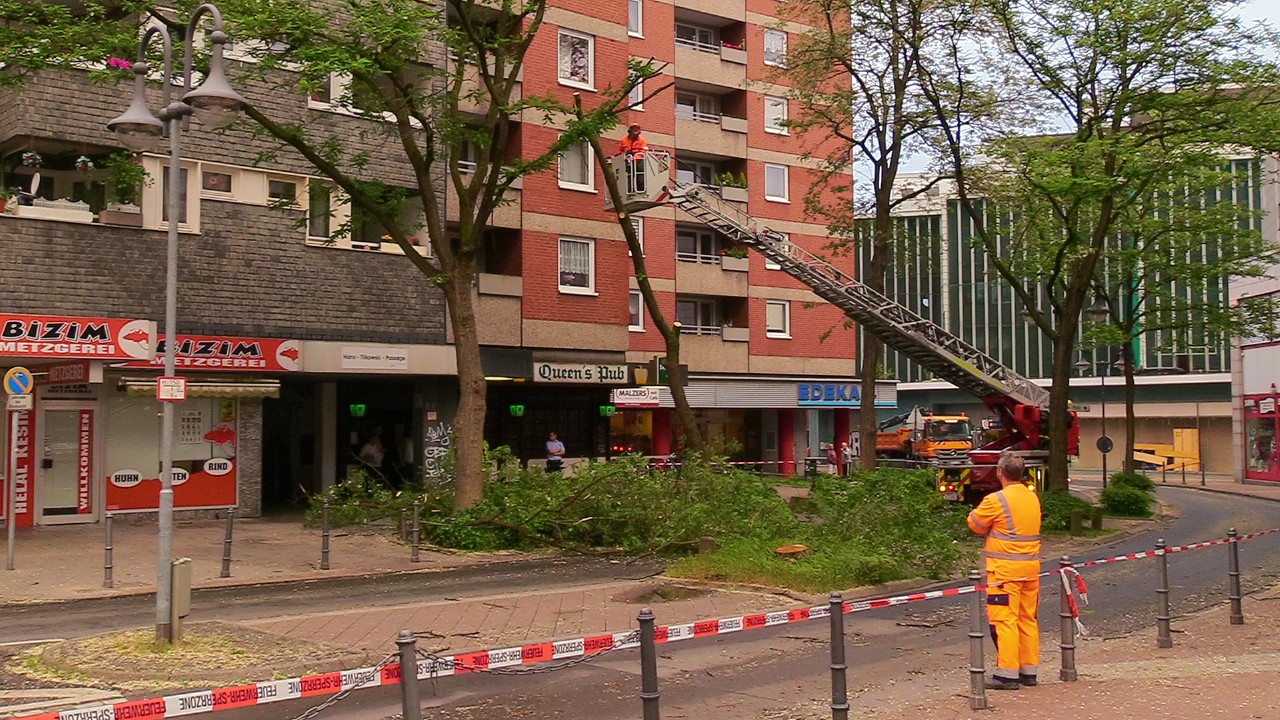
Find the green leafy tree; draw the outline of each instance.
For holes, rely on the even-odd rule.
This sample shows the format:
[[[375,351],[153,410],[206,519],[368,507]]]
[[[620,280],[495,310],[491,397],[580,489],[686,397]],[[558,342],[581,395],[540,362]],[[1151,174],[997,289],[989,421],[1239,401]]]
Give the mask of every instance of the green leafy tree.
[[[986,250],[999,277],[1012,287],[1031,319],[1052,343],[1053,364],[1050,407],[1048,489],[1066,489],[1068,383],[1080,337],[1082,312],[1089,303],[1107,256],[1109,239],[1122,236],[1142,213],[1141,206],[1173,177],[1226,148],[1247,156],[1273,152],[1280,140],[1275,130],[1280,72],[1275,63],[1276,34],[1267,28],[1244,25],[1230,14],[1236,4],[1228,0],[990,0],[981,6],[1001,40],[1000,53],[983,67],[990,77],[967,75],[963,66],[931,79],[928,88],[940,119],[952,116],[940,95],[968,85],[976,89],[996,78],[999,86],[1018,89],[1017,109],[1005,115],[1008,124],[975,132],[949,120],[942,125],[965,221]]]
[[[937,158],[941,122],[923,88],[924,79],[948,66],[943,60],[960,48],[954,37],[975,17],[966,3],[949,0],[792,0],[779,7],[784,22],[778,27],[791,30],[783,67],[776,74],[787,79],[790,115],[784,126],[807,142],[806,158],[817,165],[819,175],[805,198],[806,210],[827,222],[831,250],[842,255],[858,244],[870,245],[870,261],[860,278],[870,289],[884,293],[886,272],[894,265],[894,212],[948,178],[943,172],[914,188],[895,187],[905,164],[919,156]],[[875,390],[884,351],[880,338],[864,332],[859,350],[861,382],[860,434],[862,467],[875,468]],[[969,123],[983,111],[978,105],[939,88],[934,99],[954,111],[947,121]],[[859,172],[867,174],[869,182],[854,191],[850,158]]]
[[[276,142],[264,160],[285,152],[301,158],[333,185],[339,203],[346,203],[365,226],[341,228],[348,233],[380,226],[383,241],[393,243],[446,299],[457,359],[459,402],[453,426],[457,451],[455,509],[465,509],[480,501],[484,488],[483,437],[487,385],[480,364],[477,305],[473,287],[484,235],[494,210],[508,201],[514,184],[525,175],[554,169],[558,154],[610,129],[625,101],[625,89],[605,88],[580,115],[565,99],[521,91],[521,70],[536,36],[543,31],[548,0],[219,0],[233,43],[255,61],[234,67],[231,78],[251,101],[245,118],[255,136]],[[13,84],[49,68],[69,71],[113,57],[132,57],[142,22],[164,22],[179,32],[196,3],[191,0],[155,3],[132,0],[86,0],[68,4],[0,0],[0,77]],[[371,121],[358,135],[321,117],[282,117],[255,101],[275,93],[324,94],[333,108]],[[564,131],[550,147],[509,155],[519,121],[558,125]],[[397,187],[383,180],[389,169],[375,161],[374,146],[406,167],[412,180]],[[454,228],[445,213],[446,185],[456,198],[458,214]],[[426,235],[431,253],[420,252],[414,238]]]

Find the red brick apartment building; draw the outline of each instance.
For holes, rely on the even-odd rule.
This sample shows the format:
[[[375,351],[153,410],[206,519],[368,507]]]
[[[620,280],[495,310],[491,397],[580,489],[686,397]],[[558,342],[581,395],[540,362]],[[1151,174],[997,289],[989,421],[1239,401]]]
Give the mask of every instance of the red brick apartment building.
[[[489,442],[516,447],[524,458],[539,458],[547,431],[557,431],[572,456],[600,457],[626,450],[662,456],[676,449],[670,398],[665,388],[617,395],[615,388],[659,384],[647,366],[665,347],[642,307],[627,247],[613,213],[605,210],[603,177],[588,147],[563,154],[557,171],[524,178],[521,201],[494,220],[494,250],[479,281],[491,384]],[[798,244],[820,252],[826,236],[824,224],[806,216],[803,201],[815,174],[801,162],[802,143],[780,123],[788,113],[783,69],[788,40],[798,28],[779,24],[776,0],[638,0],[604,3],[585,0],[553,0],[523,69],[522,88],[528,93],[581,94],[585,100],[626,80],[628,59],[652,60],[674,87],[647,99],[624,119],[641,124],[650,147],[670,151],[677,180],[703,184]],[[671,206],[660,206],[637,214],[647,268],[666,317],[682,323],[682,362],[688,366],[688,394],[707,437],[728,439],[743,460],[795,461],[849,432],[851,407],[856,407],[854,333],[843,328],[844,315],[758,255],[739,257],[744,250]],[[526,153],[541,153],[557,136],[557,128],[534,119],[522,125],[519,142]],[[808,393],[812,385],[833,386],[832,392]],[[603,146],[614,149],[625,124]]]

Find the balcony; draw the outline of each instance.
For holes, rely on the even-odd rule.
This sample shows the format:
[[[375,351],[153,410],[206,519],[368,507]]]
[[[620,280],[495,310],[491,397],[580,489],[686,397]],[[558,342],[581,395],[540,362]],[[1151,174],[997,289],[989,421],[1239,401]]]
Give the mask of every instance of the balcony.
[[[680,258],[676,265],[676,289],[681,294],[738,297],[747,297],[749,285],[747,273],[725,268],[722,263],[726,258],[722,257],[702,262]],[[727,258],[731,262],[748,262],[747,259]]]
[[[676,127],[676,148],[699,149],[724,155],[739,157],[745,157],[747,149],[746,133],[747,129],[747,121],[743,118],[699,112],[681,113],[678,108]]]
[[[721,334],[725,331],[730,331],[733,338],[738,331],[746,332],[747,328],[717,327],[714,332],[705,335],[683,334],[680,341],[682,363],[688,365],[691,370],[698,372],[727,372],[744,373],[749,371],[749,343],[730,340]]]
[[[517,179],[510,192],[510,201],[499,205],[494,208],[491,214],[488,225],[492,227],[511,228],[521,228],[522,198],[521,188],[522,184],[521,179]],[[456,223],[459,219],[459,204],[456,192],[451,181],[446,179],[446,221]],[[463,171],[474,170],[474,164],[463,161],[458,161]]]
[[[470,66],[464,73],[458,100],[458,111],[479,115],[484,115],[488,108],[488,94],[483,85],[478,68]],[[522,97],[522,85],[517,85],[513,90],[511,100],[515,101]],[[522,84],[523,77],[523,65],[520,72],[516,74],[515,79]],[[449,57],[450,64],[458,62],[456,57]]]
[[[480,273],[476,275],[478,330],[480,342],[485,345],[508,346],[519,346],[521,342],[521,326],[523,283],[522,277],[489,273]]]
[[[718,86],[739,89],[746,86],[746,51],[740,48],[677,39],[675,51],[675,73],[677,78],[682,78]]]

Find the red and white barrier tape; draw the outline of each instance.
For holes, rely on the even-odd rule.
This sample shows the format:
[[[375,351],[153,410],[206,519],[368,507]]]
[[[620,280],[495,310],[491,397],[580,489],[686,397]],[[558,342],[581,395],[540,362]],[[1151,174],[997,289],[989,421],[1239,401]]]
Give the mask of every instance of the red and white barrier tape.
[[[402,681],[398,663],[230,687],[26,716],[21,720],[156,720],[337,693],[349,690],[394,685]],[[423,659],[417,661],[418,680],[589,656],[612,650],[639,647],[639,630]],[[701,621],[655,628],[655,642],[668,643],[795,623],[830,617],[829,605],[809,607]],[[991,585],[974,585],[842,603],[843,613],[856,613],[928,600],[972,594]],[[1040,577],[1061,574],[1066,592],[1072,594],[1066,574],[1074,575],[1078,594],[1087,604],[1087,588],[1078,570],[1085,567],[1157,556],[1156,550],[1090,561],[1042,573]],[[1173,553],[1230,543],[1227,538],[1168,548],[1162,552]],[[1280,532],[1278,528],[1236,537],[1238,542]],[[1079,632],[1085,634],[1072,596],[1072,609]]]

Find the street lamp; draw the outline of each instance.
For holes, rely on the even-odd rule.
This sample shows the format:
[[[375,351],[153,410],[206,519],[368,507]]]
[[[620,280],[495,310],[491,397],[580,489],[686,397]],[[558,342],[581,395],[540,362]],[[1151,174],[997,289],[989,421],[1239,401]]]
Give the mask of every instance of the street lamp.
[[[1106,376],[1110,371],[1109,365],[1102,366],[1107,368],[1106,372],[1099,372],[1099,367],[1097,363],[1097,348],[1093,352],[1093,366],[1094,372],[1100,380],[1101,414],[1101,434],[1097,442],[1097,447],[1102,457],[1102,488],[1106,490],[1108,482],[1108,473],[1107,458],[1108,454],[1113,448],[1113,442],[1107,434],[1106,425]],[[1099,323],[1107,320],[1110,316],[1110,309],[1109,302],[1100,294],[1095,294],[1092,304],[1083,311],[1088,320]],[[1108,349],[1108,362],[1110,358],[1110,345]]]
[[[173,49],[169,32],[163,24],[152,25],[143,35],[138,46],[133,99],[125,113],[107,123],[108,129],[120,135],[147,138],[168,135],[170,152],[168,177],[166,278],[165,289],[165,336],[164,375],[173,376],[176,371],[176,342],[178,225],[181,212],[181,133],[184,119],[199,108],[235,112],[247,104],[226,80],[223,59],[223,47],[227,41],[221,14],[213,4],[203,4],[194,11],[187,25],[183,49],[183,93],[180,99],[172,101]],[[173,533],[173,446],[174,408],[172,402],[162,402],[161,471],[158,511],[159,546],[157,568],[156,615],[156,639],[164,643],[172,642],[171,610],[172,604],[171,560]],[[149,68],[145,60],[149,43],[158,36],[163,42],[163,104],[158,117],[149,110],[146,97],[146,78]],[[212,45],[209,69],[203,84],[192,89],[192,57],[195,33],[204,15],[210,15],[214,28],[208,39]]]

